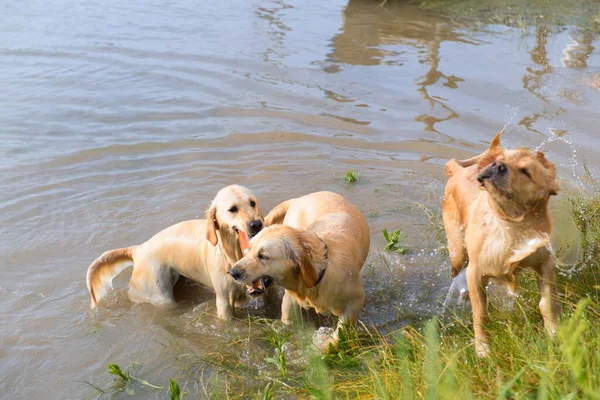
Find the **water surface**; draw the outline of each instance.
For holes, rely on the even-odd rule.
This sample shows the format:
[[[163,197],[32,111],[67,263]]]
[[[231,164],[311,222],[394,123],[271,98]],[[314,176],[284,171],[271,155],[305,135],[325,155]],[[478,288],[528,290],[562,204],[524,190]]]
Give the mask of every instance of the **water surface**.
[[[13,2],[1,6],[0,144],[0,314],[0,390],[6,398],[81,398],[95,393],[83,380],[103,385],[110,381],[105,368],[110,361],[134,368],[138,375],[162,385],[177,374],[177,349],[186,348],[203,357],[225,349],[255,371],[272,371],[263,359],[268,352],[243,321],[247,314],[263,315],[254,303],[238,313],[242,321],[224,325],[214,317],[214,298],[210,291],[183,284],[180,306],[170,310],[130,303],[126,295],[127,273],[117,279],[117,288],[96,311],[90,311],[84,278],[88,265],[106,249],[138,244],[171,223],[202,216],[215,193],[226,184],[239,183],[253,189],[265,211],[287,198],[318,190],[332,190],[344,194],[367,215],[372,233],[372,253],[362,273],[368,299],[360,320],[385,332],[437,312],[451,281],[437,221],[444,181],[443,166],[449,157],[468,157],[482,151],[497,131],[506,127],[503,139],[507,147],[527,146],[542,149],[556,165],[564,185],[583,190],[583,160],[598,175],[600,92],[590,83],[600,71],[600,58],[596,36],[575,26],[518,28],[492,24],[474,24],[401,3],[386,7],[368,1],[317,1],[143,2],[51,1]],[[411,251],[404,256],[383,254],[382,228],[404,230]],[[558,200],[553,207],[570,235],[568,213]],[[345,184],[341,178],[349,168],[359,172],[358,184]],[[202,384],[187,387],[195,397],[203,397]],[[207,363],[202,376],[208,379],[215,373]],[[136,392],[141,399],[152,393]]]

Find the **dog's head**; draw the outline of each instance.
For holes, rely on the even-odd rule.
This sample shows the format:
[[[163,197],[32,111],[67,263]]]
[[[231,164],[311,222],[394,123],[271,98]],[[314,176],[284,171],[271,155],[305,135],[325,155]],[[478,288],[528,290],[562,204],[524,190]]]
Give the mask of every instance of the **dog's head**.
[[[231,185],[222,189],[218,192],[206,214],[207,223],[206,228],[206,239],[215,247],[221,239],[220,247],[232,265],[243,256],[240,246],[240,236],[251,238],[260,232],[264,224],[264,218],[259,206],[258,201],[251,191],[244,187],[237,185]]]
[[[246,255],[234,265],[230,272],[231,276],[237,281],[248,285],[249,294],[263,290],[269,283],[274,282],[288,289],[297,290],[300,283],[309,288],[314,287],[319,279],[319,274],[314,264],[327,262],[328,256],[328,247],[316,234],[283,225],[274,225],[263,230],[252,240],[250,249]]]
[[[500,147],[498,134],[488,150],[482,156],[478,163],[478,171],[477,179],[481,185],[492,197],[503,213],[509,218],[518,220],[523,218],[525,214],[548,200],[549,196],[557,194],[559,188],[556,178],[556,171],[554,165],[547,160],[543,152],[525,149],[505,150]]]

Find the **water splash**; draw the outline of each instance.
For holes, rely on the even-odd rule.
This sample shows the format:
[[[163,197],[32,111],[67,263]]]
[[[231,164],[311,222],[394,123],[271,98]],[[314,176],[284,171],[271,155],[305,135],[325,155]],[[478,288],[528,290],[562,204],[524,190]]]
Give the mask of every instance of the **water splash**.
[[[556,267],[557,272],[562,275],[571,278],[572,275],[578,272],[582,265],[585,265],[582,263],[578,263],[579,258],[575,262],[571,263],[567,263],[558,256],[551,242],[546,246],[546,247],[550,253]]]
[[[455,313],[462,314],[471,313],[471,307],[466,277],[466,267],[453,279],[443,304],[444,308]]]
[[[520,110],[518,109],[521,107],[513,107],[514,110],[512,115],[505,124],[502,129],[502,131],[505,131],[514,119],[518,114]]]
[[[466,278],[466,267],[453,279],[449,289],[445,300],[443,304],[445,309],[455,314],[470,314],[472,309],[470,304],[469,291]],[[511,311],[517,298],[519,296],[517,292],[512,290],[510,286],[506,281],[490,278],[488,283],[485,289],[491,304],[496,308],[503,311]]]
[[[550,135],[532,150],[537,151],[546,151],[548,145],[555,143],[565,144],[571,151],[571,155],[566,163],[559,164],[558,166],[562,172],[563,171],[567,170],[573,179],[575,179],[578,185],[582,187],[586,186],[581,177],[581,174],[577,173],[578,168],[582,168],[581,162],[578,160],[577,155],[578,146],[575,144],[564,135],[562,130],[550,128],[549,131]]]

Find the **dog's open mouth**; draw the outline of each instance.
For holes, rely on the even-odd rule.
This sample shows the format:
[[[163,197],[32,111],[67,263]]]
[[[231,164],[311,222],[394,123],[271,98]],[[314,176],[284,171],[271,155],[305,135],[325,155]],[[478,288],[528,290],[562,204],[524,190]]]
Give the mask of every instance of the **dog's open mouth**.
[[[250,285],[247,285],[247,294],[252,297],[256,297],[261,295],[273,282],[272,278],[268,276],[264,276],[252,282]]]

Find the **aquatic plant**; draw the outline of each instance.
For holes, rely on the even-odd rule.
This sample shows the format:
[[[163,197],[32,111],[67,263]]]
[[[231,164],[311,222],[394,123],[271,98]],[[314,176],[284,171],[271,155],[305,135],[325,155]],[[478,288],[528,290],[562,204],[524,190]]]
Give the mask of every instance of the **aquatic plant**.
[[[403,235],[401,230],[395,230],[390,234],[385,227],[383,230],[383,235],[387,243],[386,242],[385,251],[396,252],[400,254],[404,254],[406,250],[402,245],[402,242],[409,236]]]
[[[282,334],[274,328],[266,333],[269,341],[273,347],[275,351],[275,357],[266,357],[265,360],[268,363],[275,365],[278,369],[280,373],[282,378],[286,378],[287,374],[287,364],[285,350],[285,344],[289,338],[290,334]]]
[[[174,378],[170,378],[170,386],[169,384],[170,398],[172,400],[180,400],[183,398],[182,395],[180,388],[177,382]]]
[[[109,373],[116,376],[120,378],[122,383],[121,390],[127,390],[128,393],[132,394],[135,392],[131,386],[132,382],[135,381],[141,385],[149,387],[155,389],[162,389],[162,386],[155,386],[144,380],[133,376],[128,372],[123,372],[119,365],[115,363],[108,364],[108,369]]]
[[[346,173],[343,178],[347,183],[353,183],[357,182],[358,178],[359,177],[355,174],[354,170],[347,170]]]

